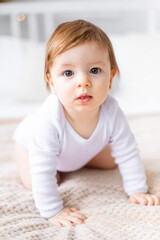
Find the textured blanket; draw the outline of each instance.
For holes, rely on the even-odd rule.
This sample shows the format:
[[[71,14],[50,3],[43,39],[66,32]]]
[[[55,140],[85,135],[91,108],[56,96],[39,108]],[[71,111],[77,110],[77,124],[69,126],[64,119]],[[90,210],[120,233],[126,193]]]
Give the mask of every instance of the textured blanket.
[[[13,147],[12,134],[19,121],[11,120],[0,120],[0,240],[26,240],[76,240],[104,240],[160,240],[160,206],[143,206],[134,204],[129,202],[123,190],[121,178],[118,169],[108,170],[100,170],[88,168],[84,168],[75,172],[65,173],[63,177],[62,182],[58,189],[60,195],[64,202],[65,206],[73,206],[78,207],[80,212],[86,215],[89,218],[84,222],[87,224],[77,225],[73,228],[56,226],[39,216],[38,210],[35,207],[32,192],[25,190],[18,177],[13,155]],[[149,189],[151,193],[160,194],[160,114],[156,115],[140,116],[129,118],[129,123],[136,138],[142,159],[144,163],[148,181]]]

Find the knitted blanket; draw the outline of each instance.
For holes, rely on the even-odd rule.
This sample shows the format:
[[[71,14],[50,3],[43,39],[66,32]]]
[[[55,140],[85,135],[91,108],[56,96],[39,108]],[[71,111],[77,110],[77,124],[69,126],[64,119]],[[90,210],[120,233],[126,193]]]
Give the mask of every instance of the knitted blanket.
[[[0,240],[57,240],[61,239],[66,240],[121,240],[160,240],[160,206],[147,206],[137,205],[129,202],[126,195],[123,190],[121,178],[118,169],[108,170],[100,170],[88,168],[83,168],[75,172],[65,173],[58,189],[60,195],[64,202],[64,206],[74,206],[79,208],[79,211],[88,217],[84,224],[75,226],[74,228],[56,226],[41,217],[35,207],[32,192],[25,190],[18,177],[16,167],[13,156],[13,147],[12,134],[19,121],[11,120],[0,120]],[[150,193],[160,194],[160,166],[159,162],[160,158],[160,114],[157,115],[139,116],[129,118],[129,123],[136,138],[142,159],[145,167]]]

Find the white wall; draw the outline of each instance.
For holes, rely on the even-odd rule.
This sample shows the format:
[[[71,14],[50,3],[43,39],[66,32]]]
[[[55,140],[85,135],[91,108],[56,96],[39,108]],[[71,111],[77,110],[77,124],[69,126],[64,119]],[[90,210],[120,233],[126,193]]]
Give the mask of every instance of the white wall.
[[[126,114],[136,114],[143,113],[160,112],[160,96],[159,91],[160,87],[159,74],[160,36],[158,11],[150,13],[149,8],[143,8],[143,1],[129,1],[134,4],[133,9],[123,10],[123,6],[131,6],[126,4],[119,5],[119,10],[115,10],[118,2],[124,3],[126,1],[115,1],[110,2],[111,5],[107,5],[110,1],[101,1],[102,8],[114,6],[112,10],[106,10],[106,14],[95,13],[91,11],[81,12],[74,14],[68,12],[64,14],[60,13],[51,18],[45,18],[49,34],[49,25],[52,30],[61,22],[71,20],[78,18],[83,18],[92,22],[101,27],[109,36],[113,44],[118,63],[120,68],[121,76],[120,80],[115,79],[113,88],[111,94],[117,98],[121,106]],[[27,16],[26,21],[19,23],[19,27],[22,31],[19,39],[9,35],[4,35],[1,27],[0,42],[0,65],[1,69],[0,74],[0,117],[22,117],[37,107],[46,97],[48,93],[45,89],[44,77],[43,76],[46,39],[45,33],[41,30],[45,30],[42,14],[37,17],[37,26],[36,31],[40,33],[38,37],[38,41],[29,37],[27,26]],[[7,19],[0,10],[0,17],[1,21],[0,25],[6,29]],[[49,19],[53,19],[53,25],[49,23]],[[82,2],[77,0],[76,2],[82,5]],[[47,2],[46,0],[45,10],[47,9]],[[100,1],[94,1],[94,3],[100,3]],[[136,7],[141,7],[138,11]],[[155,1],[152,1],[153,6]],[[30,4],[31,9],[33,8]]]

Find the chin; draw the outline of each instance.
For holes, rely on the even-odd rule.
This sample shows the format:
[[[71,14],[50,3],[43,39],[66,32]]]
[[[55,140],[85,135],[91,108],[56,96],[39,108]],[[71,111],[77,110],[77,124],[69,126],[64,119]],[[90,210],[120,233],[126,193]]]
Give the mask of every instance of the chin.
[[[100,106],[88,106],[90,105],[86,106],[88,105],[82,105],[84,106],[80,106],[75,108],[76,110],[76,111],[84,113],[86,112],[86,113],[91,111],[94,110]]]

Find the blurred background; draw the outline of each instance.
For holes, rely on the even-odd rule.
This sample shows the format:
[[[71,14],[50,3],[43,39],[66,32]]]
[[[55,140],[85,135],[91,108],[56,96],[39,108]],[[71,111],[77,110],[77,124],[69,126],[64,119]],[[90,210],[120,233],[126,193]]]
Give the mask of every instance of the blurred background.
[[[160,0],[61,0],[39,1],[40,0],[24,1],[0,1],[0,118],[22,118],[36,109],[44,100],[49,95],[45,88],[44,73],[44,60],[46,43],[51,34],[60,23],[77,19],[84,19],[95,24],[104,30],[111,40],[120,70],[120,78],[115,77],[113,87],[111,94],[118,100],[126,115],[147,114],[160,112],[160,78],[159,74],[160,64]]]

